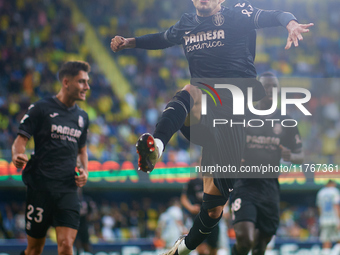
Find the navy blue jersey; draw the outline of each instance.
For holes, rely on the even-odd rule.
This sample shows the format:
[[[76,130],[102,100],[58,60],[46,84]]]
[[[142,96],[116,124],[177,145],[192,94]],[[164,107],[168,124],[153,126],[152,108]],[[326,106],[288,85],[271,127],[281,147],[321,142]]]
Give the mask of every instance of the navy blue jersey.
[[[287,119],[292,119],[288,116],[282,116],[279,110],[277,110],[267,119],[276,119],[275,122],[269,121],[264,121],[264,125],[261,127],[246,127],[246,146],[244,154],[244,165],[254,165],[269,164],[275,166],[280,165],[281,153],[280,145],[289,148],[293,153],[297,153],[301,152],[302,144],[297,126],[293,127],[285,127],[281,125],[281,121]],[[253,115],[254,119],[261,119],[261,117],[257,115]],[[289,126],[294,123],[289,122]]]
[[[302,149],[302,144],[300,135],[297,127],[285,127],[281,125],[281,121],[285,119],[290,119],[290,116],[282,116],[278,110],[272,114],[269,119],[276,119],[274,124],[270,121],[264,121],[264,126],[260,127],[246,127],[246,146],[243,158],[244,159],[243,166],[258,166],[263,165],[280,166],[281,154],[280,144],[289,149],[290,149],[292,153],[300,153]],[[251,193],[251,196],[256,196],[257,200],[259,192],[265,196],[273,196],[275,191],[278,197],[279,186],[277,178],[269,178],[257,179],[239,179],[235,184],[235,192],[239,193],[244,192]],[[256,115],[251,115],[256,119],[261,119],[261,117]]]
[[[253,78],[257,76],[254,64],[253,33],[253,29],[268,27],[281,26],[277,18],[282,12],[280,11],[266,11],[252,7],[248,1],[243,1],[230,8],[222,7],[221,11],[212,16],[206,17],[201,17],[194,14],[184,14],[179,21],[165,32],[165,37],[170,43],[175,44],[182,45],[189,64],[190,73],[192,78],[232,78],[236,77],[249,78]]]
[[[51,98],[43,99],[31,105],[21,121],[18,133],[29,138],[33,135],[35,146],[34,154],[28,163],[23,173],[23,179],[25,184],[36,190],[45,190],[63,192],[76,191],[75,176],[76,159],[78,154],[78,150],[86,145],[87,131],[89,123],[87,113],[81,109],[76,104],[72,107],[68,108],[55,97]]]

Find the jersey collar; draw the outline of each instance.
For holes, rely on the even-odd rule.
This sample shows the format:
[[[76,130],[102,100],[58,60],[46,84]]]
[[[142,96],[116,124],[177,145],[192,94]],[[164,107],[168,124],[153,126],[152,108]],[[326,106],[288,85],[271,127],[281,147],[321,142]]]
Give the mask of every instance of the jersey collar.
[[[219,13],[222,13],[225,9],[226,7],[225,6],[221,6],[221,10],[215,14],[207,17],[201,17],[196,14],[195,17],[196,22],[200,24],[206,20]]]
[[[69,111],[71,111],[75,109],[76,108],[76,104],[70,107],[68,107],[65,105],[60,101],[59,100],[56,96],[53,96],[54,101],[61,107],[66,110]]]

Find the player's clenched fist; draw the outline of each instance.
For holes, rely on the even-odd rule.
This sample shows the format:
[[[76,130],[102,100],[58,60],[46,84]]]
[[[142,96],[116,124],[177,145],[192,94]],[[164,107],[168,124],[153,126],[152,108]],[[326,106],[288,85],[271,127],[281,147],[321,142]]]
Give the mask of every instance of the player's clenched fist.
[[[88,174],[87,171],[86,171],[82,168],[78,168],[79,175],[77,176],[75,176],[75,181],[77,186],[81,188],[82,187],[86,184],[88,178]]]
[[[125,49],[130,48],[134,48],[135,46],[135,39],[133,38],[129,38],[127,39],[121,36],[115,36],[115,37],[111,39],[111,42],[110,46],[113,52],[117,52],[122,50]]]
[[[27,163],[28,159],[27,155],[25,154],[15,154],[14,156],[13,154],[12,160],[16,168],[23,168],[23,166]]]

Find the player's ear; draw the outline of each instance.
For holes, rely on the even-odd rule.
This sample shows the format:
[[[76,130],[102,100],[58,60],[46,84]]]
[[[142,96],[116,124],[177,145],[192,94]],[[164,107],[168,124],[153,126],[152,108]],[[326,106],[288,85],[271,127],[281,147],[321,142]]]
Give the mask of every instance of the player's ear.
[[[69,86],[70,81],[68,77],[64,76],[62,80],[62,83],[63,87],[68,88]]]

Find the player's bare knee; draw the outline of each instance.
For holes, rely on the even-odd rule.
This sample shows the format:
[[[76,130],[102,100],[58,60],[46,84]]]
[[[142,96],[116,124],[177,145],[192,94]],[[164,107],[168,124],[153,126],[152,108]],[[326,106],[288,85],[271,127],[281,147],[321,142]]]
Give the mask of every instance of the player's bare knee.
[[[254,236],[252,235],[250,235],[250,233],[246,231],[235,231],[237,242],[238,249],[243,255],[243,253],[247,254],[253,247],[254,243]]]
[[[66,238],[62,240],[58,243],[58,247],[59,255],[67,255],[72,254],[73,246],[73,241],[70,239]]]
[[[249,236],[250,235],[241,235],[241,236],[236,234],[237,244],[237,250],[242,254],[248,254],[249,251],[253,248],[254,242],[254,238]]]

